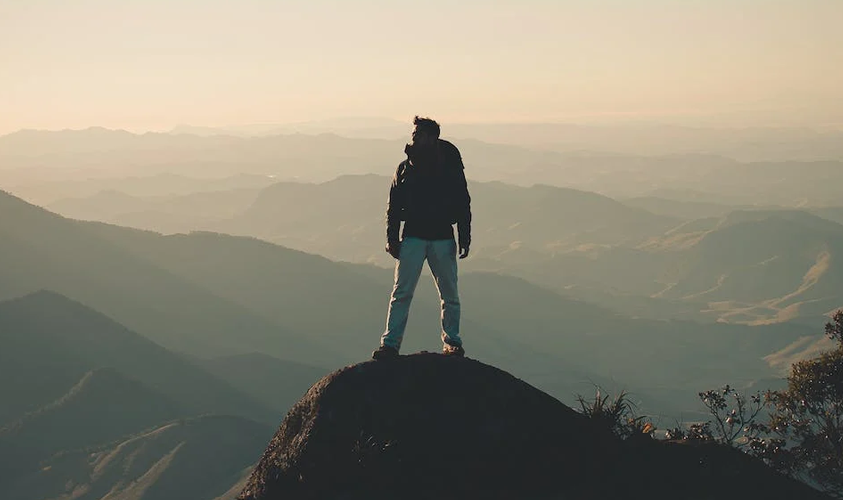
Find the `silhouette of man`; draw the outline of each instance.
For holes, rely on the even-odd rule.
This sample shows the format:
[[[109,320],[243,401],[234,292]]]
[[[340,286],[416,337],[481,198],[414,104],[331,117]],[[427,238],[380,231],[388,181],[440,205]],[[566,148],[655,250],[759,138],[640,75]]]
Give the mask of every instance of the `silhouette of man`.
[[[443,354],[461,356],[465,354],[459,333],[460,305],[457,284],[457,246],[460,260],[468,256],[471,239],[471,221],[470,200],[460,152],[452,143],[439,138],[440,126],[433,119],[415,116],[412,142],[405,147],[407,159],[398,166],[390,188],[386,216],[387,235],[386,251],[397,260],[394,274],[395,280],[389,303],[385,331],[381,338],[381,346],[371,355],[375,360],[398,356],[407,323],[410,306],[425,260],[428,264],[439,292],[441,307],[441,337],[443,344]],[[458,245],[454,237],[454,223],[458,229]],[[399,231],[402,220],[404,224],[399,241]]]

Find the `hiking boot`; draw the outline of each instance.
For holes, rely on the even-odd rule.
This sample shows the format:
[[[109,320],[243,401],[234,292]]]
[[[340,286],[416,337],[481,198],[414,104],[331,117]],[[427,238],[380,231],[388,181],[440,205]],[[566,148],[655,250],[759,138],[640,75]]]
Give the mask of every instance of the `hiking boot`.
[[[372,359],[377,360],[389,359],[393,359],[399,357],[399,353],[398,350],[390,346],[382,345],[372,353]]]
[[[461,346],[453,346],[448,344],[444,344],[442,352],[443,354],[448,356],[465,357],[465,349]]]

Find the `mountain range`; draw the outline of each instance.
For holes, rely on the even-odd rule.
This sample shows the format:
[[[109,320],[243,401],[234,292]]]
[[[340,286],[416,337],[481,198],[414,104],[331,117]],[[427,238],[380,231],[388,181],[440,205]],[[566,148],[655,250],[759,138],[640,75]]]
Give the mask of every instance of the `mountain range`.
[[[140,491],[159,490],[154,498],[183,498],[184,485],[179,478],[202,477],[210,470],[220,471],[212,480],[197,481],[188,491],[222,495],[257,458],[281,413],[301,395],[313,381],[313,375],[289,370],[284,388],[276,388],[271,406],[227,383],[225,373],[213,374],[213,368],[204,369],[187,357],[168,351],[83,305],[53,292],[40,292],[0,303],[0,398],[3,402],[0,422],[0,497],[39,500],[46,498],[100,498],[110,491],[115,498],[139,498]],[[219,457],[207,465],[203,456]]]
[[[0,191],[0,381],[0,463],[8,473],[0,482],[0,496],[11,498],[184,498],[187,483],[200,498],[233,498],[283,413],[325,372],[367,358],[382,329],[392,274],[386,267],[330,259],[249,236],[233,236],[210,231],[165,235],[157,232],[68,219]],[[476,205],[498,223],[477,223],[476,253],[460,275],[464,336],[469,355],[501,367],[567,402],[598,387],[631,390],[642,411],[661,419],[702,417],[695,392],[727,383],[748,389],[778,379],[793,360],[815,352],[823,337],[816,325],[795,323],[785,316],[774,323],[756,315],[727,324],[631,317],[614,308],[578,299],[570,292],[594,284],[616,272],[625,285],[657,276],[676,280],[647,298],[652,303],[682,303],[684,296],[710,284],[705,269],[731,269],[744,285],[731,288],[728,279],[709,295],[744,293],[747,301],[802,278],[800,292],[768,305],[773,308],[809,307],[805,297],[829,295],[831,302],[812,301],[810,308],[832,304],[838,276],[834,256],[839,255],[839,224],[799,211],[735,211],[723,216],[688,221],[627,206],[602,195],[549,186],[518,187],[499,183],[475,183]],[[354,175],[323,184],[281,183],[258,192],[243,213],[217,223],[266,226],[265,238],[279,227],[307,238],[350,242],[349,248],[370,243],[367,231],[382,230],[382,204],[358,193],[383,189],[387,177]],[[403,351],[438,350],[438,301],[430,278],[420,283]],[[754,274],[752,269],[765,252],[778,252],[763,265],[786,266],[779,283]],[[368,218],[365,227],[340,226],[334,236],[323,226],[333,220]],[[629,255],[638,255],[637,266],[621,265]],[[172,196],[168,207],[190,207]],[[195,198],[212,205],[216,193]],[[545,220],[545,214],[566,216]]]
[[[0,497],[27,499],[235,498],[283,414],[326,372],[367,359],[383,328],[394,263],[382,250],[386,193],[402,140],[299,135],[233,136],[138,135],[97,129],[62,133],[29,132],[0,138],[0,182],[14,192],[47,206],[50,211],[0,191],[0,433]],[[459,140],[468,170],[475,214],[472,258],[461,262],[462,330],[469,356],[500,367],[571,405],[579,394],[626,389],[642,412],[660,424],[706,418],[696,393],[728,383],[746,390],[780,387],[790,364],[828,347],[820,329],[824,316],[843,304],[838,258],[843,250],[843,228],[834,190],[837,163],[748,163],[705,153],[655,157],[557,150]],[[439,350],[439,301],[427,271],[416,294],[403,352]]]
[[[340,263],[252,238],[209,233],[163,236],[157,233],[65,219],[7,195],[0,198],[4,212],[14,216],[0,220],[4,257],[0,262],[1,292],[9,298],[41,289],[54,290],[82,302],[163,346],[188,355],[209,358],[256,352],[322,369],[367,357],[382,330],[392,271],[374,266]],[[466,340],[472,343],[473,354],[533,380],[545,380],[537,384],[565,400],[586,389],[590,381],[619,378],[646,393],[649,386],[687,390],[684,381],[705,384],[772,376],[776,373],[761,359],[805,337],[820,337],[818,329],[785,323],[758,328],[628,318],[602,306],[589,304],[555,292],[553,288],[493,272],[465,272],[461,277],[461,289],[466,305],[463,317]],[[409,350],[438,350],[438,301],[431,280],[425,279],[419,287],[404,347]],[[729,350],[723,365],[698,366],[691,362],[701,349],[720,349],[734,338],[741,338],[740,347]]]
[[[405,139],[354,138],[331,134],[308,135],[297,133],[252,137],[155,133],[139,134],[96,128],[72,131],[22,131],[0,137],[0,185],[38,204],[48,204],[69,197],[89,196],[102,189],[121,189],[114,180],[159,176],[158,194],[167,194],[166,177],[221,180],[246,175],[290,181],[325,182],[341,175],[366,174],[391,175],[402,159]],[[495,142],[493,133],[485,141],[459,135],[457,130],[444,136],[454,140],[462,152],[469,178],[476,181],[499,181],[522,186],[545,184],[596,192],[614,197],[653,196],[660,192],[693,190],[742,204],[810,205],[814,206],[835,205],[840,199],[834,186],[841,181],[843,152],[835,149],[837,134],[790,131],[796,142],[818,145],[809,155],[783,155],[746,161],[718,153],[711,148],[693,148],[677,153],[615,153],[609,144],[603,148],[586,148],[561,140],[562,149],[533,142],[521,144]],[[783,141],[788,131],[767,131],[768,142]],[[89,187],[97,183],[104,187],[92,192]],[[819,142],[831,147],[820,153]],[[240,183],[237,187],[256,187]]]
[[[43,500],[47,498],[69,498],[81,500],[109,499],[126,500],[153,498],[157,500],[178,500],[188,498],[215,500],[233,500],[239,492],[255,462],[272,433],[272,427],[237,417],[225,416],[203,416],[174,421],[109,443],[60,453],[43,460],[37,468],[19,472],[0,493],[6,498],[21,500]]]
[[[698,321],[773,322],[797,319],[818,323],[820,317],[842,305],[836,261],[842,227],[833,221],[839,211],[836,207],[793,209],[721,205],[709,202],[681,202],[658,198],[617,201],[599,194],[544,185],[524,187],[495,182],[471,182],[475,220],[473,258],[464,263],[466,270],[500,272],[520,276],[543,286],[629,314],[655,318],[680,317]],[[384,194],[390,181],[386,176],[345,176],[320,184],[280,182],[256,192],[253,203],[232,217],[187,221],[178,210],[158,209],[139,226],[160,231],[203,229],[258,238],[337,260],[391,266],[390,260],[377,243],[383,239]],[[120,203],[110,203],[105,196],[79,204],[65,203],[60,206],[69,217],[86,216],[132,226],[133,214],[121,214]],[[204,202],[226,206],[227,193],[204,193]],[[176,206],[187,204],[172,198],[166,204]]]
[[[727,128],[638,123],[618,124],[512,123],[442,123],[449,134],[460,139],[474,139],[486,142],[534,147],[562,151],[602,151],[630,155],[658,155],[706,153],[717,154],[747,161],[790,159],[811,160],[842,156],[840,129],[816,130],[792,127],[757,127]],[[222,127],[198,127],[183,125],[173,128],[170,133],[207,136],[230,135],[245,137],[285,134],[335,134],[347,137],[393,139],[407,135],[410,126],[406,122],[378,117],[348,117],[334,119],[284,124],[269,124]]]

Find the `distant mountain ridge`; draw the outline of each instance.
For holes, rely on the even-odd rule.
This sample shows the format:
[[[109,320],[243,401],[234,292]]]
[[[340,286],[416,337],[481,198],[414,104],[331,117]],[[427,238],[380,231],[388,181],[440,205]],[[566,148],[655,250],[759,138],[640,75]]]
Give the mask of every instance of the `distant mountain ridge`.
[[[471,182],[477,233],[471,261],[464,262],[465,269],[511,273],[580,296],[618,302],[618,310],[648,309],[647,314],[680,314],[689,319],[740,321],[784,321],[799,317],[818,317],[843,304],[835,289],[839,275],[823,274],[811,290],[802,288],[803,279],[815,263],[834,256],[833,243],[829,250],[807,250],[808,241],[833,240],[841,225],[810,215],[808,211],[777,208],[736,210],[707,204],[705,210],[723,214],[689,221],[664,215],[655,215],[594,193],[542,185],[527,188],[503,184]],[[344,176],[322,184],[280,182],[261,191],[249,208],[229,220],[209,224],[214,231],[251,236],[335,259],[391,266],[390,258],[373,243],[383,238],[384,193],[389,181],[385,176]],[[776,251],[809,253],[776,262],[778,282],[770,282],[770,275],[740,279],[733,266],[753,265],[773,257]],[[790,295],[799,290],[800,300],[773,307],[763,306],[762,302]],[[747,304],[733,306],[721,314],[707,303],[733,301]],[[750,248],[754,253],[746,263],[725,264],[735,256],[746,254]],[[768,241],[765,249],[759,242],[763,234],[782,236]],[[731,314],[732,310],[751,308],[752,314]],[[726,286],[717,286],[721,275],[730,281]],[[806,248],[786,250],[799,242]],[[835,270],[833,259],[827,262]]]
[[[833,157],[842,158],[841,131],[832,129],[820,131],[802,127],[728,127],[630,123],[613,125],[607,124],[561,123],[544,122],[536,123],[455,123],[443,122],[443,126],[452,137],[474,139],[489,142],[568,151],[586,150],[611,152],[616,154],[659,155],[707,153],[724,155],[746,160],[772,160],[781,158],[811,160]],[[393,139],[407,134],[410,127],[409,120],[401,121],[383,117],[345,117],[294,123],[283,123],[212,127],[181,125],[173,128],[169,133],[175,135],[251,137],[293,133],[316,134],[330,133],[356,138]],[[8,135],[30,134],[43,131],[22,130]],[[87,130],[103,130],[97,126]]]
[[[221,221],[235,216],[251,207],[261,190],[257,188],[236,188],[231,190],[198,192],[189,194],[147,197],[133,196],[111,189],[102,191],[89,197],[79,198],[66,198],[46,206],[49,210],[74,219],[99,221],[165,233],[186,232],[212,226]]]
[[[583,243],[596,244],[615,244],[640,240],[649,235],[659,234],[678,224],[679,220],[631,208],[602,195],[571,189],[540,185],[521,187],[495,182],[473,182],[469,185],[476,222],[475,228],[482,232],[476,239],[475,252],[494,251],[507,251],[514,242],[529,248],[562,251]],[[389,177],[370,176],[343,176],[323,184],[279,183],[263,190],[250,208],[232,219],[214,225],[213,229],[231,234],[249,235],[340,260],[366,261],[389,265],[388,258],[371,243],[383,239],[383,220],[386,206],[384,194],[388,191]]]
[[[347,364],[368,357],[381,332],[392,272],[375,266],[342,263],[252,238],[205,232],[168,236],[104,224],[68,220],[6,194],[0,196],[0,299],[0,341],[0,423],[21,422],[8,428],[46,437],[70,430],[50,423],[69,414],[91,427],[85,412],[107,411],[108,405],[73,407],[81,401],[96,403],[118,391],[143,411],[175,405],[175,415],[232,414],[263,422],[277,421],[278,413],[328,363]],[[543,273],[544,286],[494,272],[463,272],[460,281],[465,308],[462,326],[471,355],[497,363],[563,399],[621,380],[649,408],[664,414],[691,414],[696,391],[730,382],[746,387],[775,377],[782,368],[781,361],[823,335],[817,330],[790,323],[755,327],[634,319],[555,293],[549,283],[557,279],[548,267],[529,270]],[[65,450],[46,459],[44,467],[26,467],[0,485],[13,498],[42,498],[113,490],[124,497],[178,498],[180,481],[209,474],[206,457],[225,452],[240,458],[213,463],[214,479],[196,486],[214,496],[227,495],[259,453],[250,451],[264,426],[237,418],[190,419],[185,422],[227,422],[232,424],[194,427],[178,420],[164,426],[152,420],[171,417],[164,411],[124,422],[128,427],[104,433],[117,444],[101,443],[90,449]],[[806,291],[826,290],[825,278],[835,276],[837,224],[800,213],[736,213],[722,220],[701,220],[686,224],[628,208],[602,196],[541,187],[528,195],[539,219],[560,192],[577,201],[605,208],[609,236],[624,241],[635,220],[651,223],[656,233],[668,222],[678,240],[645,240],[637,246],[605,245],[573,249],[584,276],[603,266],[609,279],[622,268],[607,266],[615,249],[661,257],[676,254],[701,264],[733,242],[752,251],[713,261],[728,266],[755,262],[758,251],[785,247],[794,261],[803,262],[825,244],[831,249],[827,268]],[[405,348],[406,352],[439,348],[438,302],[429,278],[420,284]],[[11,463],[25,444],[3,450],[0,439],[0,458]],[[669,269],[693,286],[691,268]],[[273,387],[247,388],[265,379],[283,379]],[[219,433],[230,441],[207,443],[207,433]],[[173,353],[147,339],[184,351],[187,355]],[[150,424],[159,429],[127,437]],[[634,272],[649,271],[642,259]],[[674,248],[683,238],[688,248]],[[571,257],[561,252],[550,260]],[[365,176],[360,182],[381,181]],[[756,242],[759,250],[740,238]]]
[[[12,479],[0,493],[6,498],[21,500],[42,500],[46,498],[74,498],[87,499],[112,498],[122,500],[145,498],[168,500],[234,498],[228,491],[241,481],[259,455],[265,442],[271,435],[271,427],[237,417],[223,416],[207,416],[172,422],[148,431],[110,444],[62,453],[45,460],[41,467],[23,472]]]
[[[53,290],[89,304],[118,321],[167,347],[188,352],[201,352],[215,355],[259,351],[267,340],[275,340],[278,356],[293,358],[304,352],[314,352],[305,338],[296,343],[284,342],[290,336],[283,326],[256,315],[246,307],[225,300],[198,285],[183,279],[145,259],[134,255],[98,235],[99,225],[71,221],[9,196],[0,195],[0,208],[6,216],[0,219],[0,233],[4,258],[0,261],[0,299],[23,295],[41,289]],[[143,238],[144,233],[116,228],[110,231],[128,240],[128,234]],[[239,331],[237,350],[229,337],[231,331]],[[139,308],[132,300],[139,295],[144,297],[144,308]],[[156,233],[146,233],[146,238],[157,239]]]
[[[67,394],[90,371],[110,367],[118,370],[122,376],[116,376],[110,371],[93,371],[93,381],[103,385],[82,384],[85,390],[100,389],[107,390],[110,384],[132,388],[136,393],[146,391],[134,382],[124,381],[122,375],[128,376],[171,401],[171,407],[164,403],[162,398],[155,396],[155,401],[163,409],[183,416],[210,412],[240,415],[271,422],[274,413],[181,357],[138,335],[97,312],[53,292],[39,292],[28,296],[0,303],[0,381],[0,397],[4,402],[1,423],[38,410]]]
[[[352,362],[368,356],[381,333],[392,272],[368,266],[352,266],[256,240],[209,233],[169,236],[94,223],[83,223],[66,220],[25,203],[0,197],[0,204],[8,201],[12,217],[0,219],[0,233],[5,235],[0,248],[8,256],[0,261],[0,292],[14,282],[18,291],[9,288],[4,293],[25,293],[28,286],[55,287],[169,348],[175,348],[203,358],[262,351],[274,357],[322,367]],[[725,331],[722,327],[615,319],[609,309],[585,305],[544,289],[539,295],[545,306],[536,314],[514,314],[536,308],[524,298],[538,294],[533,285],[493,274],[474,277],[469,271],[460,278],[467,308],[462,322],[466,332],[485,332],[474,340],[473,352],[531,379],[562,397],[590,390],[590,384],[604,373],[620,373],[636,364],[629,353],[653,354],[645,345],[612,342],[615,333],[618,340],[654,333],[667,349],[679,349],[673,356],[652,359],[656,364],[693,355],[693,348],[712,348],[705,330]],[[439,306],[429,280],[422,280],[408,330],[406,348],[410,350],[437,350]],[[792,327],[776,330],[775,341],[736,351],[733,366],[753,366],[739,376],[752,379],[773,374],[760,358],[783,348],[803,335],[819,334],[808,329]],[[675,364],[671,369],[696,371],[694,376],[718,381],[726,373],[686,364]],[[538,334],[530,340],[501,329],[513,317],[521,318],[514,331],[526,330]],[[659,375],[623,378],[644,389],[659,380]],[[494,291],[522,290],[501,307]],[[672,328],[680,328],[694,343],[667,335]],[[28,241],[31,249],[25,252],[15,243]],[[72,279],[56,280],[73,269]],[[79,379],[86,369],[76,375],[63,391]],[[579,347],[574,357],[568,343]],[[587,332],[600,332],[600,337],[589,336]]]
[[[690,294],[705,294],[705,300],[712,303],[722,300],[753,303],[764,302],[774,314],[787,316],[799,313],[800,308],[811,308],[803,313],[818,315],[828,313],[843,305],[843,296],[839,292],[843,277],[843,270],[837,262],[843,255],[843,226],[803,212],[789,211],[770,211],[766,212],[735,212],[719,221],[690,249],[689,262],[694,262],[694,267],[664,277],[665,281],[678,283],[665,292],[666,296],[684,297]],[[746,317],[752,322],[753,311],[745,311]],[[770,313],[761,311],[761,322]]]
[[[843,156],[838,134],[791,130],[754,131],[769,140],[762,146],[746,139],[731,140],[748,131],[729,131],[728,147],[721,149],[716,141],[703,148],[682,148],[678,151],[653,150],[622,153],[607,151],[611,146],[580,144],[561,135],[556,142],[507,140],[507,134],[464,135],[457,126],[443,128],[444,137],[454,140],[462,151],[469,178],[478,181],[501,181],[517,185],[548,184],[598,192],[615,197],[649,196],[660,190],[691,189],[735,198],[739,204],[830,205],[840,200],[832,185],[840,182]],[[44,200],[42,183],[70,180],[84,175],[89,178],[148,176],[162,173],[215,178],[245,174],[274,176],[280,180],[326,181],[344,174],[368,174],[390,175],[404,156],[402,151],[409,134],[388,139],[344,137],[331,132],[312,135],[297,133],[255,137],[177,135],[157,133],[136,134],[95,128],[81,131],[24,131],[0,137],[0,159],[6,168],[0,169],[0,183],[34,199]],[[789,132],[800,146],[780,148]],[[745,161],[728,158],[737,149],[748,149],[747,154],[732,155]],[[685,130],[680,135],[692,135],[701,131]],[[583,129],[574,126],[569,131],[574,134]],[[669,127],[661,129],[662,135],[674,130]],[[661,135],[650,137],[667,143]]]
[[[78,383],[59,399],[35,411],[0,429],[0,461],[10,459],[18,464],[16,468],[28,457],[44,459],[60,451],[82,449],[95,445],[101,445],[189,414],[175,402],[123,375],[115,368],[100,368],[86,373]],[[9,457],[2,451],[10,446],[14,449],[27,450]]]
[[[251,353],[196,361],[202,368],[268,407],[275,409],[280,413],[285,413],[301,396],[306,388],[325,374],[326,370],[322,368],[278,359],[261,353]]]
[[[270,409],[182,356],[168,351],[88,308],[53,292],[44,291],[0,303],[0,439],[0,497],[39,500],[67,495],[83,498],[98,490],[100,496],[121,492],[116,498],[132,498],[141,491],[159,489],[154,498],[182,498],[185,491],[222,495],[241,479],[242,470],[254,460],[271,429],[244,417],[267,423],[276,422],[280,409]],[[186,487],[180,480],[216,470],[221,474]],[[305,388],[312,382],[291,371],[285,384]],[[210,425],[186,425],[199,415],[217,415],[203,418]],[[170,444],[160,447],[160,436],[171,435]],[[195,431],[184,433],[185,425]],[[234,425],[217,425],[229,421]]]

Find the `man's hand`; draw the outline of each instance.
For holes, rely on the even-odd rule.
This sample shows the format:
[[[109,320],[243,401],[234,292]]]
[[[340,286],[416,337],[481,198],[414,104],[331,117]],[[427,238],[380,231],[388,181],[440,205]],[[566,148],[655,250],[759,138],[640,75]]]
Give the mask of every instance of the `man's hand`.
[[[394,259],[399,259],[400,255],[401,241],[389,241],[385,247],[385,251],[391,255]]]
[[[457,237],[459,252],[459,258],[464,259],[468,256],[471,239],[471,228],[470,213],[467,218],[458,222],[458,239]]]
[[[469,254],[469,243],[465,242],[460,242],[459,245],[459,259],[463,259],[467,257]]]

